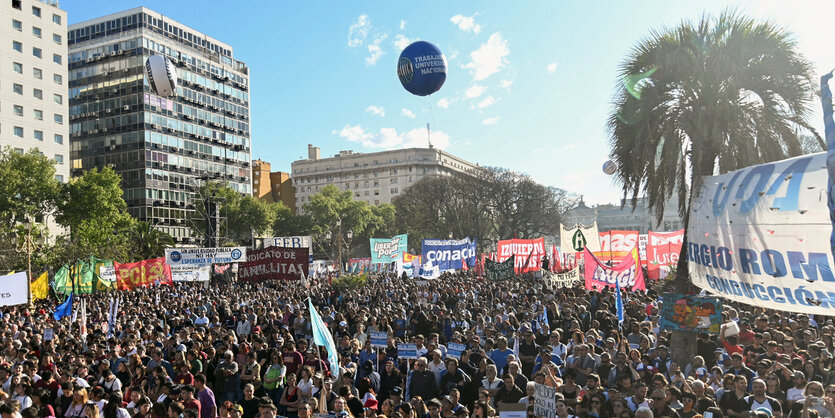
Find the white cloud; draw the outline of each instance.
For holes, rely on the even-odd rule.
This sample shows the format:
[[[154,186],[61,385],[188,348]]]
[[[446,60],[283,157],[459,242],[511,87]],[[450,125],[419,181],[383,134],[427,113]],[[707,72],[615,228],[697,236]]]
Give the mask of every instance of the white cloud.
[[[549,64],[548,64],[546,68],[548,74],[552,74],[556,71],[558,64],[559,63],[553,62]]]
[[[402,30],[404,30],[406,25],[406,20],[401,20],[399,25],[399,29]]]
[[[441,98],[437,103],[438,106],[445,109],[449,107],[452,102],[452,101],[446,98]]]
[[[492,118],[487,118],[482,121],[482,125],[492,125],[496,124],[499,120],[499,118],[498,117],[494,117]]]
[[[469,32],[471,31],[476,34],[480,33],[481,29],[481,26],[475,23],[474,18],[476,16],[467,17],[459,14],[454,16],[450,19],[452,23],[458,26],[459,29],[465,32]]]
[[[465,92],[466,97],[470,99],[476,98],[482,95],[486,89],[486,87],[482,85],[477,85],[477,84],[468,88]]]
[[[401,115],[407,117],[412,118],[410,119],[415,119],[416,117],[415,113],[408,109],[404,108],[401,111]]]
[[[350,47],[362,46],[366,39],[371,28],[371,24],[368,16],[363,14],[358,17],[357,21],[353,23],[349,26],[348,45]]]
[[[371,105],[366,108],[366,112],[369,112],[376,115],[383,117],[385,116],[385,109],[381,106]]]
[[[384,53],[381,47],[381,43],[387,38],[387,34],[383,34],[376,37],[373,42],[367,46],[368,51],[369,55],[366,59],[367,65],[371,66],[376,64],[380,58]]]
[[[500,32],[496,32],[489,37],[486,43],[482,44],[479,48],[470,54],[471,61],[463,67],[472,71],[474,81],[483,80],[500,71],[508,64],[507,56],[510,52],[508,46],[508,42],[502,36]]]
[[[398,36],[397,34],[393,43],[397,49],[398,51],[402,51],[404,49],[410,44],[414,41],[408,38],[401,34],[398,34]]]
[[[427,131],[423,128],[417,128],[403,133],[399,133],[393,128],[381,128],[378,133],[367,132],[361,125],[352,126],[348,125],[338,131],[333,131],[333,133],[349,141],[359,143],[366,147],[373,148],[383,148],[387,149],[400,148],[420,147],[424,148],[428,146],[428,142]],[[444,132],[440,131],[433,131],[431,134],[431,140],[434,147],[442,149],[449,147],[450,143],[450,136]]]
[[[509,79],[505,79],[500,81],[500,85],[502,88],[509,89],[513,83],[514,81]]]
[[[486,108],[496,103],[497,101],[493,96],[489,96],[477,103],[476,107],[480,109]]]

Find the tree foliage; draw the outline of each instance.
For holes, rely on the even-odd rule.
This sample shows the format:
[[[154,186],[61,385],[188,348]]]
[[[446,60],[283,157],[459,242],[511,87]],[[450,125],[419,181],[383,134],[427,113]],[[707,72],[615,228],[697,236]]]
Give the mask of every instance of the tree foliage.
[[[136,221],[131,230],[126,231],[130,237],[132,247],[131,252],[135,260],[142,260],[163,257],[165,254],[165,249],[174,245],[174,239],[166,233],[160,231],[148,222],[142,221]]]
[[[59,188],[59,183],[55,178],[54,162],[34,148],[25,153],[20,154],[7,147],[0,152],[0,210],[0,227],[7,232],[18,222],[23,222],[28,219],[34,221],[41,221],[54,210]]]

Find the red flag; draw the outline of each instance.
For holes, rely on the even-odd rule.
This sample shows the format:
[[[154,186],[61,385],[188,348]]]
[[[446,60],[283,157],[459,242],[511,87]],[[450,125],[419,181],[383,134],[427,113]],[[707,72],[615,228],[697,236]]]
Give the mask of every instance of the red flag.
[[[467,271],[469,270],[469,265],[468,267],[467,261],[466,259],[462,259],[462,270]]]

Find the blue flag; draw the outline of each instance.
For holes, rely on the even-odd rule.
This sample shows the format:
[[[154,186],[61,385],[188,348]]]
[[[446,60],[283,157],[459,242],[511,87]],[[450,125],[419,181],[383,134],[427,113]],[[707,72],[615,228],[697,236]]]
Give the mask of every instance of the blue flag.
[[[620,325],[624,320],[623,304],[621,294],[621,289],[619,284],[619,280],[615,280],[616,284],[616,307],[618,322]]]
[[[72,315],[73,301],[73,293],[70,293],[69,297],[60,305],[56,309],[53,316],[56,321],[60,321],[64,317]]]
[[[312,330],[315,344],[319,346],[325,346],[328,353],[328,361],[330,365],[332,377],[337,377],[339,374],[339,367],[338,356],[332,335],[313,305],[311,300],[309,297],[308,301],[311,319]]]
[[[833,72],[829,72],[821,77],[821,98],[823,111],[825,130],[825,136],[827,148],[827,167],[829,180],[828,189],[828,206],[832,225],[835,226],[835,120],[833,116],[832,93],[829,86],[829,81],[833,76]],[[833,229],[830,238],[831,252],[835,257],[835,229]]]

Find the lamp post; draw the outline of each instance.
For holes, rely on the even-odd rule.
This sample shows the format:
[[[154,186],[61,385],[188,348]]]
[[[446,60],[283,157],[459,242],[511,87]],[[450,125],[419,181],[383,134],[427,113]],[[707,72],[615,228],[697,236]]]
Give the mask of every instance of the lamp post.
[[[341,218],[336,220],[336,227],[337,233],[336,237],[339,267],[339,271],[340,277],[343,273],[342,252],[342,245],[344,242],[350,254],[350,245],[347,243],[345,241],[342,234],[342,224]],[[331,241],[334,237],[329,229],[329,231],[327,231],[325,236],[328,241]],[[349,241],[351,241],[353,237],[353,234],[352,230],[348,230],[346,235]]]
[[[45,241],[44,237],[36,231],[36,235],[33,237],[33,231],[36,226],[36,224],[28,220],[22,224],[25,230],[25,235],[18,236],[19,230],[12,239],[16,252],[27,254],[27,270],[30,283],[32,278],[31,257],[32,253],[38,250],[44,245]]]

